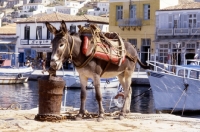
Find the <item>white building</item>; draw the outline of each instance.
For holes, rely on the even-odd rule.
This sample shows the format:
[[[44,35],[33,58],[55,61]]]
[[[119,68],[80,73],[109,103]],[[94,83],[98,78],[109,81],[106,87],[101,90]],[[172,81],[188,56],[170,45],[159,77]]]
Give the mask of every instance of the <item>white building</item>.
[[[81,5],[80,2],[74,1],[65,1],[65,6],[73,7],[77,7],[77,8]]]
[[[109,14],[109,2],[107,1],[100,1],[102,2],[97,2],[97,7],[94,9],[88,9],[87,13],[88,15],[92,15],[99,16],[105,14]]]
[[[44,5],[43,4],[35,3],[31,3],[23,5],[23,10],[19,13],[19,17],[22,16],[28,16],[26,17],[32,16],[37,14],[46,12],[46,9]]]
[[[83,16],[75,16],[56,12],[54,13],[48,14],[44,14],[40,16],[36,17],[31,17],[21,21],[16,22],[17,26],[15,27],[17,27],[16,32],[17,30],[16,36],[18,36],[18,38],[16,44],[16,52],[20,52],[19,56],[23,56],[23,62],[25,62],[25,59],[28,55],[32,58],[38,58],[44,55],[43,54],[43,53],[47,53],[47,64],[50,59],[51,53],[51,40],[53,39],[53,35],[48,31],[45,25],[45,22],[48,21],[58,29],[60,28],[60,23],[63,19],[66,23],[67,28],[72,31],[73,29],[76,33],[78,29],[76,25],[80,25],[84,26],[89,23],[93,23],[98,25],[102,30],[104,32],[108,32],[109,26],[109,19],[107,18],[96,16],[91,16],[87,15]],[[16,60],[16,64],[18,64],[17,59]]]
[[[64,13],[65,14],[76,15],[78,13],[79,9],[75,7],[63,6],[56,6],[55,9],[56,12]]]
[[[52,13],[56,11],[56,8],[54,7],[46,7],[46,12],[47,14]]]
[[[50,4],[51,1],[49,0],[34,0],[34,3],[40,3],[44,5],[46,5]]]
[[[172,63],[172,59],[177,60],[178,57],[178,64],[183,64],[185,59],[193,59],[195,54],[199,52],[200,44],[199,37],[200,39],[200,2],[191,2],[193,3],[182,4],[175,6],[168,7],[160,10],[156,11],[156,40],[155,40],[157,59],[158,61]],[[177,47],[179,43],[180,45],[181,46]]]
[[[86,3],[90,2],[92,0],[79,0],[73,1],[69,0],[65,0],[65,6],[74,7],[79,9],[83,7]]]

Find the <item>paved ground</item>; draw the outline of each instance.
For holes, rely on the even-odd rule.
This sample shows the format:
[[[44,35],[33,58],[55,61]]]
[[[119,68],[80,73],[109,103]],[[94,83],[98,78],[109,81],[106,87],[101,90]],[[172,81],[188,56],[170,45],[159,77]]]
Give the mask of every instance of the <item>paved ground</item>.
[[[68,118],[60,122],[42,122],[34,120],[35,116],[38,114],[38,110],[37,109],[33,110],[0,110],[0,132],[200,132],[200,120],[198,116],[194,117],[185,117],[177,116],[169,114],[149,114],[131,113],[123,120],[119,120],[117,116],[106,116],[102,122],[97,122],[97,118],[95,116],[94,118],[90,117],[91,118],[76,121],[72,118]],[[65,115],[64,113],[61,115]]]

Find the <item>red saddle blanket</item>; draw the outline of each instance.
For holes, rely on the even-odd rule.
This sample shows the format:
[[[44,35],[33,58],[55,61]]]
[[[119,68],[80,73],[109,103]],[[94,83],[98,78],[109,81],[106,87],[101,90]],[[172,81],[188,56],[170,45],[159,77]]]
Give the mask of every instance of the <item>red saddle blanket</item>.
[[[94,44],[91,44],[91,43],[87,36],[84,36],[83,39],[83,46],[82,51],[84,55],[88,56],[92,54],[93,50],[95,50],[94,57],[99,59],[107,61],[112,61],[110,62],[117,65],[121,62],[120,61],[122,57],[122,64],[125,60],[125,56],[121,56],[119,52],[120,52],[118,48],[117,50],[117,47],[109,47],[109,45],[104,43],[98,42],[97,42],[96,46],[96,50],[93,48],[95,48]]]

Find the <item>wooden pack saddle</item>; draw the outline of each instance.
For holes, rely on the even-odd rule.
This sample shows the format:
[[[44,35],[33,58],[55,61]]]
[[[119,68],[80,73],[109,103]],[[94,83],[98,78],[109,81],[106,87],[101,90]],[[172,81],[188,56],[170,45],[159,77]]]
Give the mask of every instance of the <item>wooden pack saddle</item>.
[[[83,46],[82,51],[86,56],[90,56],[92,55],[96,58],[101,59],[106,61],[110,61],[110,62],[119,66],[124,62],[125,58],[126,51],[125,48],[122,38],[116,33],[106,32],[108,33],[102,33],[100,29],[97,26],[93,25],[89,25],[89,27],[86,27],[78,26],[79,28],[79,32],[83,38]]]

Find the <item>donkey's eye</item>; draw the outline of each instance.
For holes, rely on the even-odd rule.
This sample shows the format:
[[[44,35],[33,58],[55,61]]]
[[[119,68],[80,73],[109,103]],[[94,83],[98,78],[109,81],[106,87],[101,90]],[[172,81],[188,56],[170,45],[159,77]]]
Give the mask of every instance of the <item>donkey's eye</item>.
[[[63,47],[64,44],[60,44],[60,47]]]

